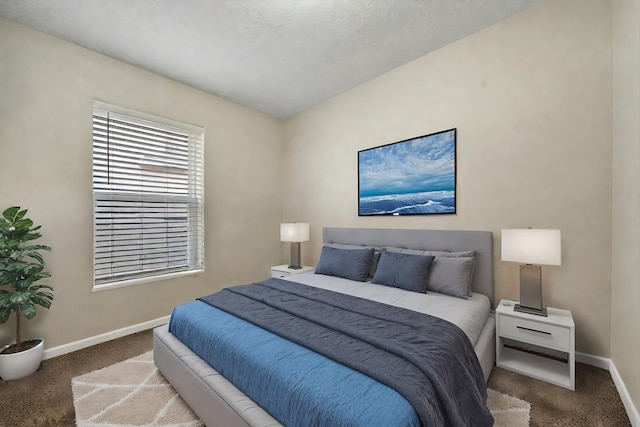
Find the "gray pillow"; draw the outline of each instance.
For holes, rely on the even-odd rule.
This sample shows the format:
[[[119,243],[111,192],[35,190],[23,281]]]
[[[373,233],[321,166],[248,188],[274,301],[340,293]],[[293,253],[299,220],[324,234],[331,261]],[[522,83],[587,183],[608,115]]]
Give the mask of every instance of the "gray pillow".
[[[405,248],[391,247],[386,247],[385,250],[392,252],[404,253],[418,255],[429,255],[439,257],[474,257],[474,251],[461,251],[457,252],[434,250],[421,250]]]
[[[374,248],[356,249],[343,249],[326,246],[323,246],[320,257],[314,273],[344,278],[356,281],[366,281],[368,276],[374,252]]]
[[[428,282],[427,290],[466,299],[471,295],[471,284],[473,275],[474,257],[445,257],[437,256],[431,266],[430,276]]]
[[[387,247],[386,251],[426,256],[435,256],[431,269],[428,287],[428,290],[462,298],[467,298],[472,295],[471,286],[473,274],[474,256],[474,251],[461,251],[457,252],[413,249],[392,247]],[[456,259],[462,259],[457,262]]]
[[[372,283],[393,287],[401,288],[407,290],[417,292],[426,293],[427,289],[430,268],[434,258],[433,256],[428,256],[408,254],[395,252],[383,251],[380,258]]]
[[[382,249],[378,247],[357,245],[346,244],[334,243],[328,243],[323,246],[325,246],[342,249],[354,249],[373,248],[374,252],[370,268],[368,275],[367,280],[371,280],[375,273],[378,263]]]

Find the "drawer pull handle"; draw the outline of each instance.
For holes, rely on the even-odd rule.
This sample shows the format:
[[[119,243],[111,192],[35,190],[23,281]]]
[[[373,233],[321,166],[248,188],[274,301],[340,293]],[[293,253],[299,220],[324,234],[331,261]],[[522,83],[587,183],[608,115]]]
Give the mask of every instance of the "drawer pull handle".
[[[517,326],[518,329],[521,329],[533,332],[541,333],[542,334],[551,335],[551,333],[550,332],[542,331],[534,329],[527,328],[525,327]]]

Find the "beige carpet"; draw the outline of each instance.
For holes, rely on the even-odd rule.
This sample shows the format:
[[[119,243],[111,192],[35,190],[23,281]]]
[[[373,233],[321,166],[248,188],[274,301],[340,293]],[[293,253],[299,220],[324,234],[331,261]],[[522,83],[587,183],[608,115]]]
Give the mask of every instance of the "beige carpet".
[[[162,376],[153,363],[153,355],[150,351],[141,355],[89,373],[73,378],[72,387],[77,426],[85,427],[158,426],[189,427],[203,425]],[[488,405],[495,418],[495,427],[517,427],[529,425],[530,404],[514,397],[489,389],[488,394]]]

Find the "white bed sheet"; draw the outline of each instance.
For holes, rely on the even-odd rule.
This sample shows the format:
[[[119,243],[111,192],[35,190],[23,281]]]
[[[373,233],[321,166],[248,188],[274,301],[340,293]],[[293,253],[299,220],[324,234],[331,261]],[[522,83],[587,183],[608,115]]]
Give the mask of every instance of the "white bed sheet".
[[[386,286],[374,284],[370,282],[359,282],[336,277],[312,273],[304,273],[285,277],[282,279],[371,300],[431,315],[448,321],[458,326],[468,337],[474,348],[491,310],[489,298],[484,295],[475,293],[467,300],[434,292],[424,294]]]

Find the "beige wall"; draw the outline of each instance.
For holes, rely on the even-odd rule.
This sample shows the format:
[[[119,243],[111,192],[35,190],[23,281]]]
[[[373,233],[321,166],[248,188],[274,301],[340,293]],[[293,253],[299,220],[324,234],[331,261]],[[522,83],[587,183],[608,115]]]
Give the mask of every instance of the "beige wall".
[[[512,227],[558,228],[562,230],[562,267],[543,267],[545,304],[572,310],[576,324],[577,351],[609,357],[611,257],[612,65],[611,63],[611,3],[598,0],[553,0],[542,3],[522,13],[363,84],[285,121],[285,176],[284,215],[286,220],[307,221],[312,225],[312,241],[303,245],[303,262],[313,265],[319,256],[322,226],[355,226],[360,227],[474,229],[491,230],[494,234],[496,270],[496,297],[518,299],[518,264],[500,262],[500,229]],[[453,127],[457,128],[457,215],[401,217],[357,217],[357,151]]]
[[[267,277],[269,266],[282,262],[278,228],[282,218],[282,175],[281,171],[282,125],[280,121],[197,90],[0,18],[0,205],[2,209],[15,204],[28,208],[30,217],[43,226],[44,242],[54,249],[45,259],[52,276],[49,282],[55,289],[55,299],[50,310],[42,310],[26,326],[25,337],[43,337],[48,348],[169,315],[172,307],[230,284],[238,284]],[[92,266],[91,115],[93,98],[136,110],[205,127],[205,202],[206,232],[205,273],[178,279],[92,293]],[[0,329],[0,344],[13,338],[13,329],[3,325]]]
[[[640,138],[640,0],[613,0],[613,190],[612,271],[611,346],[611,358],[627,388],[636,408],[640,408]]]

